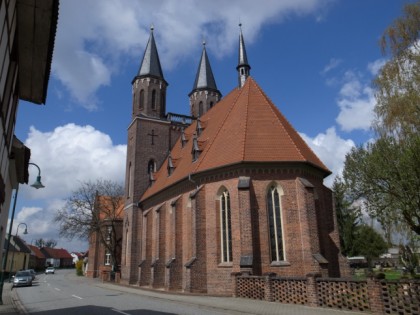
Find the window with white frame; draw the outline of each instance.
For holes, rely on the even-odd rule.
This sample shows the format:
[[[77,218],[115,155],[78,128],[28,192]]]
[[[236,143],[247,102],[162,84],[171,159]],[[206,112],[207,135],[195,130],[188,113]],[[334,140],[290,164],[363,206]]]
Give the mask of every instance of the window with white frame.
[[[274,262],[285,261],[284,242],[282,223],[282,219],[281,198],[282,192],[276,185],[272,185],[269,189],[266,196],[268,216],[269,228],[270,245],[271,261]]]
[[[226,190],[221,193],[220,199],[220,217],[221,249],[221,262],[232,262],[232,241],[231,218],[231,213],[229,192]]]
[[[105,255],[105,265],[111,265],[111,254],[108,250]]]

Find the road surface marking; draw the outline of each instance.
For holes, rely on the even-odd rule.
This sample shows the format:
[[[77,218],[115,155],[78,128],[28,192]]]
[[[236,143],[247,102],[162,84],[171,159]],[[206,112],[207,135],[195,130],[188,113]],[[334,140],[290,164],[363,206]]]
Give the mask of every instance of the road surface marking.
[[[74,295],[71,296],[79,299],[83,299],[84,298]]]
[[[60,291],[62,291],[58,288],[54,288],[55,290]]]
[[[110,309],[121,314],[127,315],[131,315],[128,313],[126,313],[122,311],[114,309]]]

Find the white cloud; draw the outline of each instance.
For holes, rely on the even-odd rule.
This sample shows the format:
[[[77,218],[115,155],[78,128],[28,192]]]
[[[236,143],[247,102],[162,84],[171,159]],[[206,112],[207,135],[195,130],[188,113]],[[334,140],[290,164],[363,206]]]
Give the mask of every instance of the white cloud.
[[[73,124],[56,127],[52,132],[42,132],[31,126],[25,145],[31,148],[31,161],[37,164],[41,168],[42,182],[46,187],[38,190],[30,189],[24,186],[26,194],[33,198],[64,198],[68,196],[70,192],[78,188],[81,181],[94,180],[100,178],[123,182],[125,171],[126,145],[113,145],[111,138],[107,135],[97,130],[91,126],[80,126]],[[37,174],[37,170],[30,167],[29,171],[30,175],[29,183],[31,184]]]
[[[386,59],[378,59],[368,64],[368,69],[372,75],[376,76],[379,72],[380,69],[384,66],[387,61]]]
[[[325,74],[338,67],[342,62],[342,60],[340,59],[335,58],[331,58],[329,62],[324,68],[321,72],[321,74]]]
[[[366,130],[370,128],[374,115],[374,107],[376,103],[375,97],[372,89],[366,84],[361,81],[361,76],[351,71],[347,71],[344,78],[344,83],[341,88],[339,94],[339,98],[337,102],[340,110],[336,120],[342,130],[349,132],[357,129]]]
[[[302,137],[310,147],[326,166],[331,170],[333,174],[328,177],[324,182],[326,186],[331,186],[336,175],[340,175],[343,171],[343,167],[346,155],[355,144],[350,138],[346,140],[338,136],[334,127],[332,127],[328,129],[327,128],[326,133],[321,133],[312,138],[304,134],[300,133]]]
[[[14,232],[19,223],[27,223],[29,234],[24,236],[19,232],[29,245],[33,240],[41,238],[46,239],[53,239],[58,241],[58,246],[71,250],[87,250],[87,245],[86,241],[75,240],[71,241],[59,238],[59,226],[52,221],[57,210],[64,206],[65,198],[69,196],[73,190],[77,189],[82,181],[101,179],[107,179],[123,183],[125,171],[126,145],[113,145],[110,137],[90,126],[80,126],[73,124],[56,127],[52,132],[42,132],[31,126],[25,145],[31,148],[31,161],[37,164],[41,170],[42,182],[46,188],[36,190],[26,185],[20,185],[19,200],[25,200],[26,203],[31,202],[42,206],[29,206],[25,205],[17,209],[14,224]],[[38,174],[36,167],[29,166],[29,185],[33,182]]]
[[[281,1],[265,0],[258,1],[250,0],[242,1],[238,0],[226,1],[222,0],[206,1],[191,0],[185,1],[162,0],[158,1],[119,0],[114,1],[74,0],[60,2],[60,15],[53,62],[53,74],[65,87],[73,99],[88,109],[93,110],[99,105],[96,96],[98,89],[111,83],[112,75],[118,72],[119,67],[128,58],[140,59],[149,35],[149,27],[153,23],[156,29],[155,34],[164,69],[174,68],[177,63],[190,57],[200,43],[203,35],[209,44],[207,48],[220,57],[231,51],[237,43],[239,18],[241,19],[248,43],[252,43],[263,24],[278,23],[290,14],[303,15],[312,14],[316,20],[321,14],[323,17],[332,0],[285,0]]]

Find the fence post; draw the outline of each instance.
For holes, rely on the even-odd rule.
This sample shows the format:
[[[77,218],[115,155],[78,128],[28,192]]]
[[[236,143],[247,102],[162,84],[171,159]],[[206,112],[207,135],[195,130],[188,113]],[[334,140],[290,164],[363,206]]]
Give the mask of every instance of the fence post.
[[[381,314],[385,313],[385,309],[382,297],[382,287],[381,282],[380,280],[372,279],[367,279],[367,286],[369,302],[371,312],[375,314]]]
[[[264,289],[264,300],[272,302],[273,300],[273,292],[272,287],[273,283],[272,278],[277,275],[274,273],[267,273],[269,274],[265,274]]]
[[[233,278],[232,292],[232,296],[234,297],[238,297],[238,276],[242,275],[241,274],[240,272],[232,272],[231,275],[232,280]]]
[[[318,273],[309,273],[306,275],[307,279],[307,288],[308,302],[308,306],[314,307],[318,307],[319,305],[318,296],[317,283],[316,278],[320,277],[322,275]]]

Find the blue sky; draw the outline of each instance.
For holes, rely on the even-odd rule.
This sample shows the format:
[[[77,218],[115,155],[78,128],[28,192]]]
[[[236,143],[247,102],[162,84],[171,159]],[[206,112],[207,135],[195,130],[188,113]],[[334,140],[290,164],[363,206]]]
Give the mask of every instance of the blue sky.
[[[330,185],[335,175],[341,172],[345,155],[353,145],[364,143],[373,137],[369,129],[375,103],[371,80],[386,60],[382,54],[378,42],[384,30],[393,20],[401,15],[403,5],[413,1],[393,0],[254,0],[173,1],[169,0],[151,1],[122,0],[118,1],[61,0],[54,55],[46,105],[42,107],[21,101],[15,134],[32,150],[31,161],[40,166],[45,189],[37,190],[24,185],[20,188],[14,226],[22,222],[27,223],[29,234],[24,237],[28,243],[41,237],[58,239],[58,247],[82,251],[87,249],[87,242],[59,240],[57,227],[50,220],[57,209],[63,206],[63,200],[83,181],[102,178],[124,182],[127,129],[131,116],[131,81],[137,73],[152,23],[165,78],[168,83],[167,111],[189,115],[188,94],[192,89],[204,39],[217,85],[224,96],[237,86],[237,73],[239,20],[242,25],[252,76],[280,110],[334,174],[325,180],[325,184]],[[38,171],[30,166],[30,183],[34,180]]]

